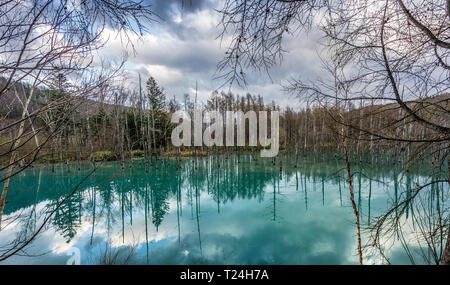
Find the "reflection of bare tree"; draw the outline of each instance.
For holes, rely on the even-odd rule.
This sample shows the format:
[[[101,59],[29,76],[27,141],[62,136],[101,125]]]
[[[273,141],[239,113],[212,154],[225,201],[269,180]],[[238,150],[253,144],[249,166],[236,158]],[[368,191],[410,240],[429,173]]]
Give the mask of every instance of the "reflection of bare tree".
[[[30,235],[22,235],[15,239],[0,252],[0,262],[16,254],[23,252],[26,247],[35,240],[42,231],[47,224],[59,209],[59,208],[63,206],[66,201],[76,194],[89,177],[97,170],[94,167],[88,174],[79,181],[69,194],[64,197],[44,218],[39,228],[38,228]],[[69,232],[69,238],[71,233]]]
[[[282,173],[273,172],[271,175],[272,177],[271,185],[273,188],[272,192],[268,197],[268,203],[267,207],[269,210],[269,219],[274,222],[282,222],[283,218],[283,217],[279,215],[278,210],[279,207],[280,209],[280,204],[282,201],[283,196],[280,190],[280,180],[282,180]]]
[[[122,241],[126,243],[131,221],[126,217],[130,204],[129,197],[133,190],[133,206],[142,211],[145,224],[142,228],[142,236],[145,240],[144,248],[147,252],[147,263],[150,263],[152,238],[155,233],[150,227],[155,219],[155,228],[161,226],[167,218],[168,212],[162,211],[171,200],[176,201],[176,219],[179,245],[183,245],[182,219],[183,201],[191,198],[185,194],[192,194],[193,219],[192,224],[196,233],[194,237],[201,245],[203,254],[204,245],[201,232],[202,216],[200,209],[201,196],[207,195],[212,199],[218,199],[216,187],[220,187],[220,202],[229,203],[235,199],[248,199],[260,203],[265,210],[265,219],[282,224],[282,216],[280,210],[284,209],[282,187],[291,183],[296,188],[297,179],[308,208],[308,196],[313,190],[310,186],[316,187],[318,196],[322,188],[322,197],[319,203],[329,203],[329,195],[334,194],[327,190],[327,185],[335,185],[336,195],[345,195],[346,191],[338,192],[339,186],[348,187],[342,180],[348,175],[343,171],[346,165],[335,163],[328,165],[331,155],[320,158],[302,159],[299,168],[293,168],[293,162],[285,161],[282,174],[276,168],[263,166],[265,162],[271,165],[270,161],[261,160],[257,166],[249,160],[250,156],[241,155],[241,164],[223,162],[220,171],[208,167],[200,159],[196,171],[193,161],[182,160],[183,167],[179,170],[175,163],[166,164],[162,158],[159,170],[151,169],[151,175],[145,175],[144,165],[134,164],[133,174],[129,175],[127,170],[123,171],[118,163],[113,167],[114,175],[100,171],[96,173],[95,182],[83,192],[78,192],[73,201],[66,200],[67,204],[58,212],[59,218],[49,220],[47,229],[58,228],[62,230],[71,229],[75,230],[81,216],[92,218],[91,242],[106,229],[108,236],[114,236],[116,228]],[[414,201],[408,206],[409,216],[406,220],[406,207],[403,213],[400,206],[392,212],[391,218],[386,219],[386,224],[393,218],[404,215],[390,233],[384,232],[380,234],[380,246],[386,251],[385,237],[390,234],[401,242],[400,238],[404,237],[403,243],[414,251],[415,249],[409,226],[404,224],[414,221],[416,233],[427,233],[432,237],[436,255],[439,259],[439,253],[441,233],[445,236],[446,229],[444,217],[448,214],[448,205],[443,194],[442,179],[435,175],[434,183],[430,184],[431,191],[425,191],[416,198],[422,195],[425,203],[420,211]],[[371,183],[376,183],[392,190],[392,195],[397,195],[398,207],[404,199],[415,200],[415,181],[421,177],[428,177],[429,173],[422,168],[410,168],[410,178],[400,176],[386,167],[392,164],[388,159],[385,165],[364,169],[352,175],[355,179],[355,204],[361,218],[361,223],[365,219],[362,212],[365,208],[358,207],[357,184],[361,185],[361,202],[364,197],[366,186],[370,192]],[[43,187],[39,190],[39,197],[32,196],[28,202],[16,206],[15,211],[46,201],[47,209],[52,209],[61,203],[67,188],[77,184],[83,175],[73,175],[57,177],[54,189]],[[20,231],[21,238],[17,240],[16,247],[20,245],[36,231],[35,226],[44,218],[37,213],[38,220],[28,219],[35,215],[31,212],[25,212],[15,220],[24,230]],[[364,254],[375,247],[365,240]],[[376,215],[367,226],[374,229],[378,220]],[[419,214],[423,216],[427,211],[434,215],[429,219],[419,218]],[[426,241],[422,239],[424,252],[428,251]],[[57,173],[65,170],[64,164],[59,166]],[[435,226],[439,223],[439,214],[442,218],[442,227]],[[226,214],[228,207],[223,207],[220,214]],[[417,225],[420,219],[423,225],[421,231]],[[31,254],[26,248],[19,254]],[[430,260],[434,256],[430,250]],[[56,180],[50,175],[48,179]],[[255,185],[261,185],[256,190]],[[428,227],[435,224],[434,228]]]
[[[439,264],[444,261],[446,241],[446,233],[448,230],[450,209],[448,203],[443,202],[444,189],[435,189],[435,186],[447,182],[446,180],[440,180],[434,179],[429,182],[419,186],[411,187],[410,178],[406,178],[406,190],[398,193],[398,182],[394,180],[395,188],[395,199],[392,207],[382,215],[376,218],[374,223],[367,227],[371,235],[371,242],[367,246],[377,248],[387,262],[390,262],[384,253],[392,242],[388,241],[393,238],[399,240],[412,263]]]
[[[199,243],[199,247],[201,255],[203,255],[202,243],[201,240],[200,221],[200,193],[198,188],[197,181],[198,176],[197,175],[193,175],[195,176],[195,200],[195,207],[196,219],[198,235]],[[196,168],[196,164],[194,167]]]

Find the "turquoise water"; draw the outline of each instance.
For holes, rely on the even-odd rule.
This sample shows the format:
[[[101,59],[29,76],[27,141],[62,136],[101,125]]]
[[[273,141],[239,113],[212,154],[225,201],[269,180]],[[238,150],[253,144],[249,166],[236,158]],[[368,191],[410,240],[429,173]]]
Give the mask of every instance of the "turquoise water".
[[[283,168],[273,166],[270,159],[252,162],[250,155],[244,155],[238,160],[237,156],[212,158],[182,159],[181,169],[177,169],[174,159],[162,159],[146,173],[143,160],[136,160],[122,171],[119,163],[104,163],[97,165],[98,169],[56,211],[50,221],[21,256],[13,256],[0,264],[66,264],[72,256],[79,254],[81,264],[117,263],[144,264],[357,264],[356,228],[343,163],[332,155],[300,157],[299,168],[294,168],[294,155],[282,155]],[[57,166],[54,174],[48,166],[34,167],[15,177],[11,183],[3,224],[8,226],[0,233],[0,249],[5,250],[11,241],[23,241],[38,229],[44,219],[92,170],[91,164],[83,163],[79,172],[77,164]],[[430,178],[419,170],[402,174],[393,166],[376,167],[366,163],[353,167],[354,175],[355,198],[364,228],[370,226],[376,216],[383,212],[416,182],[425,181]],[[409,263],[408,257],[401,246],[393,244],[388,251],[392,263]],[[380,257],[366,250],[365,263],[380,263]],[[363,243],[368,240],[364,232]]]

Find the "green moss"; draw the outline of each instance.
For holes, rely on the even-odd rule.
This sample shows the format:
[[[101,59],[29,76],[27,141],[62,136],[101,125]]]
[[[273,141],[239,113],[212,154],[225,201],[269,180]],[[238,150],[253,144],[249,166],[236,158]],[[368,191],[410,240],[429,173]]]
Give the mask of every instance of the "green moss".
[[[89,160],[100,161],[113,161],[117,159],[117,155],[110,151],[98,151],[93,153],[92,153],[89,158]]]

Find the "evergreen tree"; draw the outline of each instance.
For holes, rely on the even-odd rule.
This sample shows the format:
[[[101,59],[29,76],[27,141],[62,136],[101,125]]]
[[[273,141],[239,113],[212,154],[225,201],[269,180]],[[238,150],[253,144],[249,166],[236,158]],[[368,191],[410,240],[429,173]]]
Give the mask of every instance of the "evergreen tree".
[[[166,104],[166,96],[163,89],[159,86],[154,78],[150,76],[146,83],[147,93],[148,98],[150,107],[150,118],[151,122],[152,134],[153,146],[155,150],[160,146],[165,143],[166,130],[168,125],[169,119],[166,112],[167,107]]]

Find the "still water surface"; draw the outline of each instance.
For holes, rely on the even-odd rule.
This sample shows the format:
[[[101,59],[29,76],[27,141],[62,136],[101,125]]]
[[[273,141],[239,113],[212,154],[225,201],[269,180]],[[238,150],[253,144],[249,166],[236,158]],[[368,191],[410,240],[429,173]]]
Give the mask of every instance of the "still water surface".
[[[294,168],[290,155],[283,155],[283,169],[272,165],[270,160],[251,161],[251,156],[241,156],[239,164],[237,156],[215,158],[187,159],[182,160],[182,170],[177,169],[174,159],[164,159],[146,173],[142,160],[136,160],[122,171],[119,163],[112,162],[98,165],[98,170],[84,182],[76,193],[65,201],[42,232],[26,250],[27,256],[14,256],[1,264],[65,264],[79,254],[81,264],[104,264],[106,255],[119,264],[126,259],[132,264],[357,264],[356,228],[343,166],[333,155],[300,157],[300,167]],[[92,168],[90,164],[82,164],[80,172],[74,163],[68,172],[66,165],[58,165],[54,174],[49,166],[37,166],[22,173],[12,180],[5,211],[7,227],[0,233],[0,243],[2,247],[16,238],[28,237],[39,227],[44,219],[86,176]],[[384,211],[397,195],[414,183],[429,178],[412,172],[407,177],[398,174],[395,168],[366,166],[362,170],[354,167],[355,198],[362,222],[369,226],[372,218]],[[389,252],[392,263],[410,263],[401,246],[392,246]],[[368,255],[365,263],[380,263],[379,257]]]

